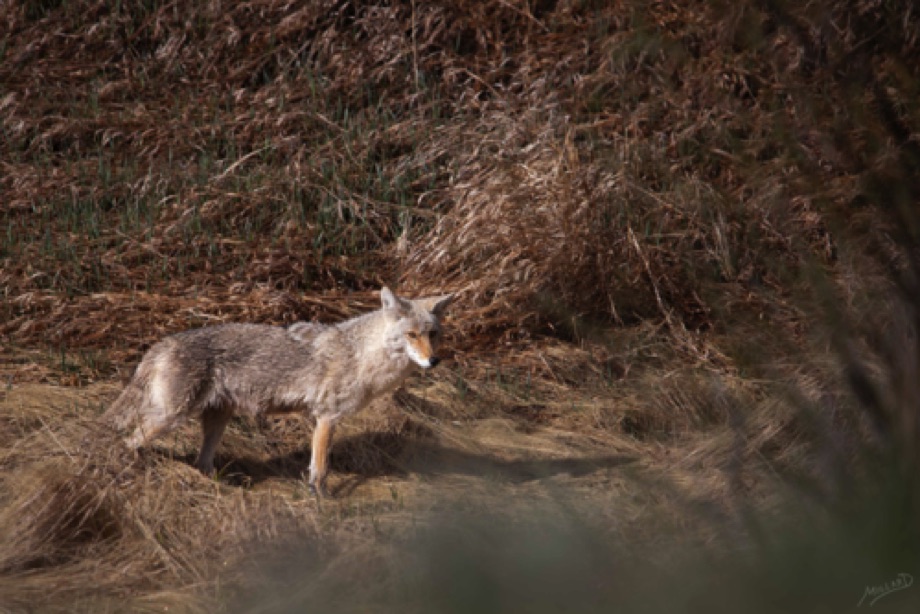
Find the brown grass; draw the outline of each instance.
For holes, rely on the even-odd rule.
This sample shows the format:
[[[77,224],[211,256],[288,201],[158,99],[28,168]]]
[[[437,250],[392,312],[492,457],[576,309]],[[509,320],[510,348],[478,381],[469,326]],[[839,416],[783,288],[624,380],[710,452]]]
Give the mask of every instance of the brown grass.
[[[135,457],[95,422],[114,387],[98,384],[79,390],[30,385],[14,388],[2,400],[4,441],[8,446],[2,465],[3,606],[16,612],[39,602],[44,609],[109,611],[178,608],[203,612],[235,602],[236,596],[283,580],[293,572],[274,570],[272,553],[296,543],[308,567],[320,575],[319,587],[353,577],[353,566],[371,566],[404,555],[391,540],[413,539],[416,527],[449,511],[459,514],[488,510],[521,518],[528,512],[507,502],[531,500],[531,513],[561,500],[587,522],[603,524],[612,535],[642,544],[669,526],[692,531],[695,540],[714,543],[725,537],[722,514],[687,512],[687,502],[709,506],[725,499],[734,488],[724,477],[724,458],[738,448],[730,430],[719,416],[699,416],[695,405],[659,424],[645,422],[638,388],[604,399],[545,388],[537,401],[524,402],[502,382],[479,382],[460,399],[453,383],[440,379],[413,386],[398,398],[399,411],[384,406],[346,424],[332,451],[333,491],[338,497],[318,505],[308,494],[301,476],[308,463],[309,425],[297,417],[260,425],[240,421],[232,426],[218,454],[219,481],[206,479],[190,466],[197,446],[197,429],[189,428]],[[752,460],[739,474],[743,492],[769,499],[774,478],[756,458],[770,442],[792,456],[798,445],[764,431],[754,436],[744,454]],[[701,390],[690,403],[710,404],[712,391]],[[676,383],[655,402],[667,405],[679,389]],[[372,584],[359,594],[369,599],[385,586]],[[649,513],[657,520],[646,526]]]
[[[5,207],[9,241],[3,284],[10,289],[4,332],[22,345],[44,339],[69,347],[111,347],[110,338],[133,348],[170,330],[215,319],[266,319],[338,315],[325,308],[338,301],[335,289],[363,290],[399,280],[408,287],[466,289],[469,320],[485,330],[539,330],[572,314],[624,323],[660,317],[696,329],[709,329],[729,305],[763,305],[789,312],[784,294],[804,261],[832,262],[838,249],[829,214],[854,198],[861,171],[836,151],[815,132],[822,109],[799,95],[816,77],[800,56],[813,41],[796,41],[795,16],[730,10],[727,16],[675,5],[656,5],[649,13],[624,3],[601,9],[560,5],[540,18],[513,4],[412,5],[309,7],[289,14],[284,4],[267,2],[257,11],[245,4],[219,16],[206,7],[192,19],[169,2],[146,9],[7,7],[7,62]],[[290,293],[327,294],[331,300],[309,307]],[[757,20],[772,21],[772,34],[757,34]],[[792,182],[781,177],[790,163],[801,173]],[[410,39],[401,25],[409,20],[417,26]],[[100,314],[117,323],[99,331]],[[184,297],[196,306],[157,301]],[[512,61],[502,61],[504,48],[515,50]]]
[[[556,521],[561,500],[611,551],[665,558],[678,534],[719,553],[758,537],[744,518],[783,509],[792,483],[823,501],[837,501],[854,475],[874,475],[879,449],[895,449],[906,475],[916,461],[915,372],[918,164],[918,17],[910,2],[743,3],[544,1],[224,3],[41,1],[0,4],[0,450],[0,610],[232,610],[249,590],[265,612],[323,602],[337,583],[357,583],[355,605],[397,609],[413,581],[387,569],[411,569],[417,527],[455,507],[523,523],[535,508]],[[193,428],[134,458],[95,422],[145,348],[168,333],[218,322],[336,321],[376,307],[383,283],[410,294],[460,292],[449,325],[450,366],[348,424],[332,453],[338,499],[319,506],[306,496],[300,475],[307,463],[310,426],[305,419],[233,425],[218,455],[222,479],[209,482],[187,466],[196,446]],[[261,599],[266,587],[299,583],[267,562],[281,543],[303,545],[306,587],[281,603]]]

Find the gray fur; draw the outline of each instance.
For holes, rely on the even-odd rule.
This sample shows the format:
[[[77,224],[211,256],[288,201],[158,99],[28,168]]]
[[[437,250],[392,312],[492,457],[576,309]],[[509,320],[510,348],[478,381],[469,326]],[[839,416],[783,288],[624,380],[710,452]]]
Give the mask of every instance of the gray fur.
[[[213,456],[227,422],[235,414],[254,416],[262,414],[301,412],[312,414],[324,426],[315,431],[310,486],[323,490],[326,457],[333,427],[341,418],[361,410],[374,399],[398,387],[418,364],[426,368],[437,363],[435,352],[439,339],[440,317],[452,296],[412,301],[400,298],[385,288],[381,292],[382,309],[334,325],[300,322],[285,328],[252,324],[229,324],[187,331],[165,338],[147,351],[128,385],[105,415],[119,428],[136,427],[126,443],[134,449],[170,431],[191,417],[203,421],[203,443],[196,465],[205,473],[213,472]],[[427,345],[418,343],[418,335],[424,335]],[[326,441],[316,441],[322,431]]]

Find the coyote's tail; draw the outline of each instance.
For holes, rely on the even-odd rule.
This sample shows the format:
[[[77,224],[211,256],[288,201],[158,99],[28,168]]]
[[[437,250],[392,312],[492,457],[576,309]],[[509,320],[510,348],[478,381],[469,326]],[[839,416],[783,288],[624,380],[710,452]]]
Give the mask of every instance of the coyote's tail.
[[[124,430],[128,428],[138,415],[139,411],[145,400],[147,379],[145,371],[141,365],[128,384],[102,417],[103,422],[119,430]]]

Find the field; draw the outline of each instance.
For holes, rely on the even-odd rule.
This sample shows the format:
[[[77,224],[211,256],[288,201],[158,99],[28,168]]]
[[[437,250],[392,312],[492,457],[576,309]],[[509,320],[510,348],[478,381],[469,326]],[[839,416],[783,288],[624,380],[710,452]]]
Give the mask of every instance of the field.
[[[920,599],[920,417],[920,16],[909,0],[810,3],[562,0],[224,2],[36,0],[0,4],[0,612],[93,611],[273,612],[840,611],[856,608],[915,611]],[[344,424],[332,447],[331,499],[316,501],[305,488],[312,425],[306,416],[233,421],[219,450],[213,480],[193,469],[199,431],[191,425],[135,455],[99,419],[148,347],[166,334],[222,322],[334,322],[377,308],[383,284],[409,296],[457,292],[446,326],[447,361]]]

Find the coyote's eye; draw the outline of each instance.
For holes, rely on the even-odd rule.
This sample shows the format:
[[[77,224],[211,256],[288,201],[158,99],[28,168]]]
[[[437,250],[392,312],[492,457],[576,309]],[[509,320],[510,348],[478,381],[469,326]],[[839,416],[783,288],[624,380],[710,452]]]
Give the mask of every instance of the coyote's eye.
[[[410,331],[405,334],[411,339],[417,339],[419,336],[417,332],[413,331]]]

